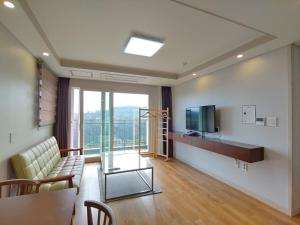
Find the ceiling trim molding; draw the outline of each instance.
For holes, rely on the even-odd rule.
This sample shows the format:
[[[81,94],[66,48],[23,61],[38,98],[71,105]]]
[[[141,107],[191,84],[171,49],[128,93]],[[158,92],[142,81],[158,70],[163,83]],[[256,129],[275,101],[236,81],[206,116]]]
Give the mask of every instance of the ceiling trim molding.
[[[64,67],[68,67],[80,69],[94,70],[110,72],[126,74],[131,74],[144,76],[162,78],[177,80],[179,76],[179,74],[174,73],[170,73],[161,71],[157,71],[141,69],[121,66],[104,64],[87,62],[80,61],[68,59],[61,59],[60,61],[60,65]]]
[[[263,44],[273,40],[276,39],[274,36],[267,35],[263,35],[263,36],[257,38],[240,46],[210,60],[194,68],[179,75],[179,78],[182,78],[191,74],[202,70],[205,69],[210,66],[214,65],[223,61],[228,58],[233,57],[234,57],[242,52],[246,52],[246,51]]]
[[[6,26],[1,20],[0,22],[0,26],[4,26],[3,27],[10,35],[14,37],[14,39],[18,41],[21,46],[25,49],[32,55],[34,56],[34,54],[31,49],[30,49],[22,42],[20,38],[15,35],[12,30],[10,30],[8,26]],[[38,60],[38,59],[36,56],[35,58]]]
[[[205,69],[229,58],[258,46],[266,43],[273,40],[277,39],[277,37],[273,35],[253,27],[239,22],[223,16],[221,16],[217,14],[187,3],[183,2],[183,0],[169,0],[174,3],[180,5],[183,7],[187,7],[198,11],[221,19],[232,23],[260,33],[263,35],[259,37],[242,45],[227,52],[214,58],[207,61],[189,70],[184,72],[179,75],[179,79],[188,76],[201,70]]]
[[[36,29],[47,46],[51,52],[51,53],[55,58],[59,63],[60,59],[55,49],[49,40],[45,32],[35,16],[33,12],[27,2],[27,0],[21,0],[23,1],[19,1],[19,2],[23,9],[26,14]]]
[[[262,36],[257,38],[229,51],[224,53],[201,64],[189,70],[179,74],[162,71],[149,70],[145,69],[138,68],[128,67],[98,63],[87,62],[69,59],[60,58],[55,49],[51,43],[41,25],[38,21],[28,3],[27,0],[23,0],[19,2],[21,6],[46,45],[57,62],[57,63],[63,67],[70,67],[79,69],[96,70],[110,72],[131,74],[157,78],[164,78],[168,79],[177,80],[190,75],[193,73],[198,72],[236,55],[273,40],[277,39],[277,37],[271,34],[265,32],[253,27],[219,15],[188,3],[186,3],[182,0],[168,0],[183,7],[187,7],[198,11],[221,19],[246,28],[258,32],[262,34]]]
[[[253,27],[239,22],[229,18],[222,16],[221,16],[217,14],[206,10],[198,7],[191,4],[186,3],[181,0],[169,0],[172,2],[181,5],[181,6],[190,8],[204,13],[227,21],[233,23],[237,25],[239,25],[257,32],[261,33],[265,35],[271,36],[275,38],[277,37],[273,35],[266,32]]]

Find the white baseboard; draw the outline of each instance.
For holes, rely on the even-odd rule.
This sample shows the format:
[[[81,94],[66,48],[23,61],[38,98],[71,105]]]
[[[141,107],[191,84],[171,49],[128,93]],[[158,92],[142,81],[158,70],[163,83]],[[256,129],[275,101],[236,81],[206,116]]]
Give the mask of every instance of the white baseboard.
[[[202,168],[199,168],[199,166],[193,164],[187,161],[176,158],[178,160],[190,166],[199,171],[204,173],[209,176],[221,182],[226,184],[231,187],[257,200],[263,204],[264,204],[289,216],[292,216],[292,214],[288,209],[284,208],[273,202],[269,200],[257,195],[257,194],[250,191],[225,179]],[[299,208],[299,212],[300,214],[300,210]],[[293,215],[295,215],[294,212]]]

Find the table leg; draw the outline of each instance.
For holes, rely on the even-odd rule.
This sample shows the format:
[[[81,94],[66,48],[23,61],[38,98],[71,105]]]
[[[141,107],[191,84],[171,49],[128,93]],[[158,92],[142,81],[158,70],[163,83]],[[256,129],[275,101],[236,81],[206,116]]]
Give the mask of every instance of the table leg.
[[[105,181],[104,182],[104,199],[106,203],[107,198],[106,194],[107,196],[107,177],[105,173],[104,177]]]
[[[152,166],[151,171],[152,180],[151,178],[152,186],[151,184],[152,190],[151,190],[153,193],[154,189],[154,176],[153,171],[154,173],[153,168]]]

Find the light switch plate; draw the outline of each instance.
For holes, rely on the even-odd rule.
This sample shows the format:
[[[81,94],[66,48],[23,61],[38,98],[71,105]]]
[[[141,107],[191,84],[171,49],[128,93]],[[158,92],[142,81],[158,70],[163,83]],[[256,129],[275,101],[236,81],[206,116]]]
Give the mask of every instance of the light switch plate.
[[[267,117],[267,118],[266,122],[267,126],[272,127],[277,127],[277,117]]]

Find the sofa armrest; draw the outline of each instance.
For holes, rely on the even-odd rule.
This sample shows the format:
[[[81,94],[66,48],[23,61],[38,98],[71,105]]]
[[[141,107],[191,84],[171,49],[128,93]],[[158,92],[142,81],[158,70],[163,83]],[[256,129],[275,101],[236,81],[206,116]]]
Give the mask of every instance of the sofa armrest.
[[[69,148],[71,149],[60,149],[61,157],[65,157],[69,155],[67,154],[70,152],[78,152],[79,150],[80,155],[83,155],[83,148],[73,148],[75,149]]]
[[[60,176],[55,177],[51,178],[47,178],[38,180],[40,183],[41,184],[56,182],[61,181],[68,181],[68,186],[69,188],[73,188],[73,182],[72,178],[76,175],[73,174],[72,175]]]

